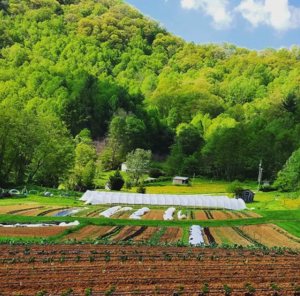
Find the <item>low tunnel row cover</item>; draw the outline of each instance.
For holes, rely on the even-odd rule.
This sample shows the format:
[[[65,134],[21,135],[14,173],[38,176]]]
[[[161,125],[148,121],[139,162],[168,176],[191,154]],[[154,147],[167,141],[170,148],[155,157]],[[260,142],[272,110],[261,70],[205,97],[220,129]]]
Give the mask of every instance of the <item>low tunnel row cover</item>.
[[[245,202],[241,199],[230,199],[226,196],[218,196],[196,195],[170,195],[142,194],[126,193],[112,192],[86,191],[80,200],[85,202],[85,204],[90,204],[94,205],[101,204],[117,204],[140,205],[154,205],[177,206],[192,206],[201,207],[222,208],[232,210],[242,210],[247,208]]]

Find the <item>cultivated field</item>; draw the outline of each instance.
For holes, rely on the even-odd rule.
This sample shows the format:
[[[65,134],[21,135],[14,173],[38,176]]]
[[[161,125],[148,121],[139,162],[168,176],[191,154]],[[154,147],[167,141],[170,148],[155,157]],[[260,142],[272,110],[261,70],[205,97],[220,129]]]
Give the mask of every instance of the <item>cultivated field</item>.
[[[74,295],[172,295],[176,293],[195,296],[204,295],[229,295],[254,295],[250,293],[255,291],[255,295],[300,295],[295,292],[299,289],[298,283],[300,276],[300,263],[297,254],[272,251],[268,254],[258,250],[216,250],[196,248],[147,247],[83,245],[77,246],[58,245],[54,246],[33,246],[0,246],[0,269],[1,285],[0,292],[6,295],[36,295],[40,292],[44,295],[69,295],[72,291]]]

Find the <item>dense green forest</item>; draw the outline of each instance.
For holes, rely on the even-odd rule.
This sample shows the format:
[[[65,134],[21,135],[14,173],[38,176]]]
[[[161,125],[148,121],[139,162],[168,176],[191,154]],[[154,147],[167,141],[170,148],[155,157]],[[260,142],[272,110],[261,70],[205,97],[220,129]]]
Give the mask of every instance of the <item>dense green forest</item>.
[[[200,44],[188,43],[170,33],[156,21],[150,19],[120,0],[9,0],[0,2],[0,181],[4,184],[16,184],[33,183],[51,186],[63,183],[69,186],[93,186],[93,181],[101,171],[118,167],[128,153],[137,148],[150,149],[154,155],[167,159],[164,170],[168,174],[202,175],[207,177],[231,180],[257,178],[259,160],[263,160],[264,178],[275,178],[294,151],[299,150],[300,132],[300,48],[282,49],[249,50],[230,44]],[[279,176],[285,176],[287,164]]]

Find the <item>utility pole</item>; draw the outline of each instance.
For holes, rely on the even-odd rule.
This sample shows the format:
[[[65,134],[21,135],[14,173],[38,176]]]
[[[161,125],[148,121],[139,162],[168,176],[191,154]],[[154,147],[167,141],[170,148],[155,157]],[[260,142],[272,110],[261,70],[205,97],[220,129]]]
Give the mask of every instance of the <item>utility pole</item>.
[[[262,177],[263,168],[262,167],[262,160],[260,160],[259,168],[258,179],[258,192],[259,190]]]

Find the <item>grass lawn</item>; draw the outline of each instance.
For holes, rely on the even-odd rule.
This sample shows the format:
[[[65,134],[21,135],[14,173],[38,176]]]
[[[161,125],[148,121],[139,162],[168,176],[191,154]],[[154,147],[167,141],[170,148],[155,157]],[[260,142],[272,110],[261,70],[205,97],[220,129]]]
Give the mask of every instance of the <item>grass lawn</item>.
[[[0,199],[0,206],[24,205],[27,204],[53,206],[67,206],[74,207],[81,206],[83,205],[81,201],[79,201],[79,197],[66,197],[54,196],[50,197],[33,195],[29,194],[28,196],[16,195],[12,197],[8,198],[4,198]]]

